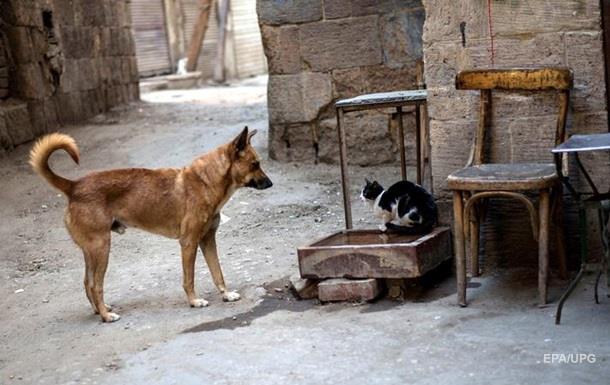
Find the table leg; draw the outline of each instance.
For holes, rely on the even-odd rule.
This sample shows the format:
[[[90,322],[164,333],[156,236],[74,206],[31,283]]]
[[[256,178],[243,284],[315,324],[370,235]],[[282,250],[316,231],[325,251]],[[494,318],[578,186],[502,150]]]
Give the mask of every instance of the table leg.
[[[405,154],[404,133],[403,120],[402,107],[400,106],[396,108],[397,114],[399,133],[399,145],[401,165],[401,172],[402,180],[407,180],[406,161]]]
[[[454,222],[454,249],[456,269],[457,291],[457,301],[459,306],[464,307],[467,305],[466,298],[466,272],[464,226],[464,216],[462,192],[454,189],[453,194]]]
[[[580,254],[581,263],[580,268],[576,276],[559,300],[556,312],[555,320],[555,324],[559,325],[561,321],[562,309],[565,302],[575,288],[582,277],[585,269],[587,255],[588,253],[587,226],[586,211],[582,202],[578,202],[579,212],[579,220]]]
[[[610,207],[606,208],[606,205],[610,206],[610,201],[602,201],[598,210],[599,225],[602,244],[604,253],[602,262],[596,278],[594,294],[596,304],[599,304],[598,288],[601,277],[605,271],[606,277],[607,287],[610,288],[610,279],[608,273],[610,272],[609,259],[610,250],[608,228],[608,219],[610,212]],[[610,296],[610,291],[607,291],[607,295]]]
[[[352,229],[352,221],[351,206],[349,192],[349,178],[348,173],[347,150],[346,136],[345,129],[342,124],[343,122],[343,116],[344,112],[341,108],[337,108],[337,124],[339,145],[342,185],[345,220],[346,229]]]
[[[539,306],[546,305],[547,301],[548,276],[549,264],[549,228],[550,194],[549,190],[540,190],[539,213],[539,236],[538,243],[539,265],[538,279],[539,295]]]
[[[422,185],[422,166],[423,168],[422,159],[422,146],[421,123],[420,104],[415,105],[416,134],[416,155],[417,179],[417,184]]]

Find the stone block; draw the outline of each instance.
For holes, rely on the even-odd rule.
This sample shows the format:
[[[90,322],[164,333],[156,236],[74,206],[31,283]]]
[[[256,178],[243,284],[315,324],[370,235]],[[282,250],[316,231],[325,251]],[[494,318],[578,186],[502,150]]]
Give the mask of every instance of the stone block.
[[[85,58],[94,56],[95,53],[99,52],[101,42],[96,43],[96,39],[94,29],[87,27],[65,27],[61,29],[61,37],[64,55],[68,58]]]
[[[9,27],[5,29],[12,57],[16,63],[21,64],[29,63],[35,61],[37,54],[33,48],[33,43],[30,34],[30,27]]]
[[[36,0],[12,0],[8,1],[4,1],[0,2],[0,13],[2,16],[4,22],[16,26],[26,26],[42,28],[42,20],[40,2]]]
[[[291,289],[296,296],[301,299],[311,299],[318,298],[318,280],[300,278],[299,276],[291,276],[290,279]]]
[[[38,63],[30,63],[16,66],[13,75],[9,77],[10,89],[14,92],[16,96],[26,99],[42,99],[49,91],[50,85],[46,82],[42,73],[42,70]]]
[[[607,114],[604,110],[603,112],[589,113],[574,113],[569,115],[567,124],[571,129],[571,133],[585,134],[600,133],[608,130],[608,118]]]
[[[307,122],[314,120],[318,115],[320,110],[332,102],[332,88],[329,74],[317,73],[303,73],[296,75],[273,75],[269,77],[268,92],[268,103],[269,119],[271,123],[284,123]]]
[[[528,1],[494,2],[493,7],[493,27],[495,35],[512,35],[568,31],[585,30],[598,30],[600,25],[600,9],[598,1],[584,0],[562,0],[561,5],[537,1]]]
[[[97,66],[97,60],[88,58],[78,60],[78,90],[82,91],[89,90],[97,88],[99,84],[100,74],[99,68]],[[122,72],[121,71],[113,73],[118,77],[121,77]]]
[[[299,38],[298,28],[294,26],[285,26],[279,27],[275,26],[261,25],[261,32],[264,45],[264,49],[268,64],[268,69],[270,74],[292,74],[300,72],[302,67],[301,64]]]
[[[32,132],[35,137],[45,134],[47,131],[47,120],[45,116],[44,109],[44,100],[37,100],[27,103],[30,122],[31,122]]]
[[[365,80],[367,93],[382,92],[415,89],[417,88],[417,84],[416,63],[411,61],[411,65],[405,65],[401,67],[393,68],[383,65],[362,67],[363,77]]]
[[[426,20],[423,31],[423,41],[425,45],[441,42],[461,43],[462,39],[460,24],[464,22],[466,46],[471,39],[475,39],[488,38],[487,7],[482,5],[477,1],[457,1],[435,0],[422,0],[426,11]]]
[[[341,279],[331,279],[320,282],[318,286],[318,299],[323,302],[340,301],[370,301],[375,299],[380,293],[380,285],[377,279],[357,279],[353,280],[339,278]]]
[[[424,49],[424,60],[425,64],[424,68],[426,85],[429,90],[436,88],[451,87],[455,88],[455,78],[458,72],[457,58],[461,51],[456,43],[443,43],[435,43],[428,46]]]
[[[565,66],[564,37],[563,33],[546,33],[532,35],[512,37],[497,37],[495,41],[495,68],[501,68],[556,66]],[[459,70],[468,69],[489,68],[491,65],[491,54],[489,48],[489,39],[480,39],[476,40],[470,40],[470,45],[465,48],[459,58]]]
[[[344,124],[346,132],[348,159],[349,163],[364,166],[377,165],[397,160],[397,143],[393,139],[389,129],[389,114],[377,111],[359,111],[349,113],[344,115]],[[319,160],[326,163],[339,163],[339,153],[336,123],[336,119],[326,119],[320,122],[318,134],[319,138]]]
[[[324,0],[324,18],[327,20],[333,19],[350,17],[352,13],[352,0]]]
[[[66,124],[75,123],[79,121],[82,117],[82,102],[80,93],[77,91],[67,93],[59,93],[57,96],[57,104],[58,118],[61,124]]]
[[[78,63],[79,61],[75,59],[65,59],[64,64],[63,73],[61,74],[60,81],[60,88],[61,92],[68,93],[74,91],[78,89],[79,69]]]
[[[301,56],[304,62],[315,71],[326,71],[343,68],[380,64],[383,60],[380,35],[378,27],[378,16],[369,16],[305,24],[300,27]]]
[[[80,0],[74,3],[75,24],[82,26],[101,26],[105,24],[105,9],[102,1],[98,0]],[[123,3],[123,1],[117,1],[117,3]],[[116,23],[115,19],[112,23]]]
[[[272,159],[282,161],[301,161],[314,162],[316,159],[316,140],[314,136],[314,131],[310,123],[302,124],[278,125],[270,124],[269,145],[269,154]]]
[[[26,142],[32,140],[35,136],[30,119],[27,103],[23,103],[5,103],[0,109],[0,120],[4,120],[7,130],[6,130],[10,139],[11,145],[16,146]]]
[[[429,116],[434,116],[434,119],[440,121],[450,121],[458,119],[463,120],[474,119],[478,119],[479,109],[479,91],[473,91],[457,90],[454,88],[429,88],[427,106]],[[494,107],[499,106],[491,101]]]
[[[72,26],[75,24],[74,9],[73,4],[75,0],[53,0],[53,11],[54,19],[57,25],[64,27],[65,26]]]
[[[304,23],[322,20],[322,0],[257,0],[257,12],[260,24],[285,24]]]
[[[332,70],[332,78],[334,89],[334,97],[338,99],[349,98],[366,93],[367,85],[364,71],[360,67]]]
[[[573,69],[574,75],[574,87],[570,95],[570,107],[575,112],[588,112],[601,111],[606,108],[605,70],[602,43],[602,36],[601,31],[590,32],[590,31],[565,33],[566,59],[567,66]]]
[[[446,186],[446,179],[448,175],[464,167],[468,159],[472,145],[473,136],[478,123],[478,120],[469,120],[439,121],[431,118],[430,123],[430,138],[432,173],[434,184],[434,192],[436,197],[442,199],[450,199],[451,193]]]
[[[11,136],[9,135],[8,130],[7,124],[3,113],[2,112],[4,108],[0,107],[0,150],[8,150],[14,147]]]
[[[384,64],[390,67],[402,67],[403,64],[423,59],[422,40],[422,36],[425,13],[422,8],[411,11],[399,12],[384,15],[380,17],[380,22],[383,50]]]

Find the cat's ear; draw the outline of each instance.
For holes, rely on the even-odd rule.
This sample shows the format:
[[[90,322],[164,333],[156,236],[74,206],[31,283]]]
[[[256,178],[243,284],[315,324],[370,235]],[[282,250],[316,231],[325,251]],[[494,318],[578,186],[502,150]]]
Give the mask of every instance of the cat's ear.
[[[365,178],[365,181],[366,185],[370,185],[372,183],[367,179],[369,178]]]

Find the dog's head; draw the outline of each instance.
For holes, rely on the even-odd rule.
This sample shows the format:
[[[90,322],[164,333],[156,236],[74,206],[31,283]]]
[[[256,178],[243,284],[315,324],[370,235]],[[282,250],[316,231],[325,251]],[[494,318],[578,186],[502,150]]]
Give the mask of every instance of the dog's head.
[[[230,143],[229,148],[232,158],[231,174],[233,182],[239,187],[250,187],[258,189],[266,189],[272,186],[272,182],[261,168],[260,159],[258,155],[250,143],[252,137],[256,134],[257,130],[248,131],[247,125],[240,134]]]

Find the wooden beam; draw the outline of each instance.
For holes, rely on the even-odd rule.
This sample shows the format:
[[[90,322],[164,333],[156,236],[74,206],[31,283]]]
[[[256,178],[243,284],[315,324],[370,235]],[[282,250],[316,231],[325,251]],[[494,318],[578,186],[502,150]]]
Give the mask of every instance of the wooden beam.
[[[219,0],[220,4],[219,6],[218,23],[218,30],[217,53],[213,76],[213,81],[221,83],[226,80],[225,65],[226,38],[227,32],[228,17],[230,9],[230,0]]]
[[[497,69],[464,71],[459,73],[456,78],[456,89],[491,89],[514,90],[518,89],[525,90],[566,90],[572,88],[573,80],[572,71],[567,68],[545,68],[541,69],[509,69],[501,70]]]
[[[188,49],[187,60],[187,71],[191,72],[196,70],[199,56],[209,22],[209,16],[213,6],[214,0],[200,0],[200,13],[196,22]]]

